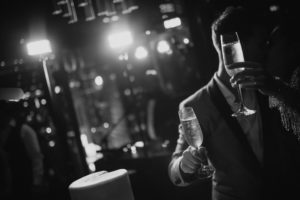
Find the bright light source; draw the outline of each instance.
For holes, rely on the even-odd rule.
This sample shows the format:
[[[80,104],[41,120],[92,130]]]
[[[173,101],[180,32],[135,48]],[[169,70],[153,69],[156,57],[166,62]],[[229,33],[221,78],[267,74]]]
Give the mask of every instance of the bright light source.
[[[96,76],[94,80],[95,84],[98,86],[104,85],[103,84],[103,78],[100,76]]]
[[[119,61],[126,60],[124,61],[128,60],[128,54],[126,53],[119,55],[118,59],[121,60]]]
[[[94,127],[92,127],[91,130],[92,133],[96,133],[97,129]]]
[[[281,8],[277,5],[271,5],[269,8],[269,9],[271,12],[275,12],[279,10]]]
[[[157,47],[157,51],[160,53],[166,53],[170,52],[171,49],[169,43],[167,41],[163,40],[162,40],[158,42]]]
[[[104,128],[109,128],[109,126],[110,126],[108,122],[104,122],[103,125]]]
[[[133,41],[131,32],[129,31],[121,31],[123,32],[114,33],[109,35],[108,38],[110,47],[114,49],[119,48],[123,48],[128,46],[132,44]]]
[[[157,75],[157,71],[153,69],[149,69],[146,71],[146,75]]]
[[[46,133],[48,133],[48,134],[52,133],[52,129],[49,127],[46,128]]]
[[[181,19],[179,17],[175,17],[177,18],[174,18],[166,20],[163,22],[164,24],[165,29],[168,29],[176,27],[181,26]]]
[[[146,48],[142,46],[140,46],[136,48],[135,53],[135,57],[138,59],[144,59],[148,56],[148,52]]]
[[[49,40],[39,40],[41,41],[36,41],[27,43],[27,49],[28,55],[32,56],[44,54],[53,52],[52,51],[51,46]]]
[[[58,94],[61,92],[61,87],[59,86],[55,86],[54,89],[55,93]]]
[[[47,101],[44,99],[42,99],[41,102],[42,105],[46,105]]]
[[[119,16],[116,15],[111,17],[111,21],[118,21],[119,20]]]
[[[143,148],[144,146],[144,142],[142,141],[138,141],[136,142],[135,142],[134,146],[138,147],[139,148]]]
[[[189,44],[190,40],[188,38],[184,38],[183,41],[184,44]]]
[[[151,33],[151,31],[150,30],[146,30],[145,33],[146,35],[150,35]]]
[[[55,142],[53,141],[49,141],[48,145],[51,147],[54,147],[55,146]]]

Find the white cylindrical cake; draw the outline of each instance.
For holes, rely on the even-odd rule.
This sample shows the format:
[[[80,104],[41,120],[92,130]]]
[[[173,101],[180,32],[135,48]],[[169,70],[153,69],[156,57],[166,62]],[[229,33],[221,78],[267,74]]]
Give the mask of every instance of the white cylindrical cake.
[[[127,170],[123,169],[119,169],[111,172],[102,171],[93,173],[83,177],[73,182],[69,185],[69,189],[70,195],[72,200],[134,200],[134,198]]]

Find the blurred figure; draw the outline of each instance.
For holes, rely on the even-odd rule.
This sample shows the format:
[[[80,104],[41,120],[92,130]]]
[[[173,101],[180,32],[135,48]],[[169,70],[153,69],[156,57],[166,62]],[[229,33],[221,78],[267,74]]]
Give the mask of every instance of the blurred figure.
[[[252,199],[289,199],[298,195],[297,190],[300,186],[298,182],[300,175],[299,169],[300,165],[300,146],[295,139],[286,133],[280,122],[280,116],[275,109],[269,109],[267,94],[275,91],[277,80],[263,70],[258,63],[263,63],[266,55],[269,30],[264,22],[267,18],[258,11],[239,8],[229,7],[222,13],[212,25],[212,39],[219,58],[219,68],[209,83],[181,103],[179,109],[190,105],[194,109],[202,130],[204,138],[203,145],[207,150],[208,159],[215,169],[215,173],[212,178],[212,199],[217,200]],[[202,164],[200,153],[189,147],[183,137],[184,133],[180,133],[172,160],[169,166],[170,177],[174,184],[184,186],[188,185],[198,180],[197,170]],[[220,34],[238,32],[241,41],[246,62],[233,64],[231,68],[242,67],[247,69],[231,78],[224,67],[220,42]],[[232,86],[242,83],[239,78],[250,68],[254,69],[250,72],[259,71],[262,76],[254,76],[258,80],[263,77],[265,87],[255,88],[260,91],[246,89],[243,94],[247,108],[256,110],[256,114],[248,116],[239,116],[235,119],[230,115],[240,107],[236,101],[238,92]]]
[[[259,91],[263,94],[269,96],[270,107],[277,108],[281,116],[283,125],[287,131],[292,131],[296,136],[299,141],[300,139],[300,64],[299,60],[300,52],[300,44],[299,31],[294,29],[293,22],[294,22],[293,17],[283,16],[279,24],[272,31],[268,44],[268,52],[265,63],[266,67],[264,67],[258,63],[249,62],[236,64],[232,65],[232,68],[243,66],[246,67],[244,71],[233,76],[231,80],[232,85],[236,87],[239,83],[243,88],[250,89],[255,89]]]
[[[5,190],[5,199],[17,199],[17,197],[22,197],[32,199],[36,197],[38,190],[44,183],[43,181],[44,171],[43,158],[36,132],[26,121],[27,114],[21,103],[5,103],[1,109],[1,156],[5,164],[5,168],[6,174],[4,174]]]

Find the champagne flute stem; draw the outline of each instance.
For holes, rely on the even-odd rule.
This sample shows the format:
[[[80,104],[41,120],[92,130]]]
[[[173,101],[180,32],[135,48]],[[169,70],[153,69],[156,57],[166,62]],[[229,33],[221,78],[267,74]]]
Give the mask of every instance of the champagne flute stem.
[[[207,155],[206,154],[206,150],[204,149],[205,150],[201,149],[204,148],[200,146],[196,148],[198,156],[199,156],[202,161],[204,165],[208,165]],[[204,155],[203,152],[201,154],[201,150],[202,151],[204,151]]]
[[[241,109],[244,108],[244,99],[242,93],[242,89],[240,85],[238,85],[238,89],[237,89],[240,102],[240,107]]]

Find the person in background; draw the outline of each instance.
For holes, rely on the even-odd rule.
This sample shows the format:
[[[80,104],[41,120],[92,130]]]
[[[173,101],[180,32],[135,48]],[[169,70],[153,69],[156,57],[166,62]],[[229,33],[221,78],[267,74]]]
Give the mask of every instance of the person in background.
[[[43,179],[44,174],[43,155],[41,151],[36,131],[27,123],[26,118],[27,114],[26,110],[21,103],[7,103],[4,105],[8,108],[2,108],[1,117],[3,120],[1,124],[1,152],[3,152],[3,157],[6,164],[5,168],[7,172],[5,176],[6,188],[7,186],[5,198],[9,199],[15,199],[20,196],[32,199],[36,196],[36,189],[44,184]]]
[[[268,51],[267,58],[265,63],[266,67],[262,67],[259,63],[239,63],[231,66],[234,68],[242,65],[246,68],[244,71],[233,76],[231,80],[232,85],[236,87],[239,83],[244,89],[255,89],[259,91],[263,94],[269,96],[269,106],[272,108],[277,108],[280,113],[283,125],[286,131],[292,132],[300,141],[300,64],[299,60],[300,52],[300,46],[299,31],[294,29],[292,25],[294,16],[292,17],[288,15],[282,17],[282,19],[272,32],[268,45],[269,46]]]
[[[241,199],[246,200],[273,199],[278,198],[287,199],[298,196],[297,190],[300,186],[298,182],[300,175],[299,169],[300,146],[290,134],[286,134],[285,130],[280,122],[280,116],[275,109],[269,109],[267,96],[255,90],[245,90],[243,94],[247,108],[256,110],[256,114],[248,116],[240,116],[235,118],[230,115],[240,107],[236,101],[237,97],[236,89],[231,86],[236,84],[237,76],[230,78],[223,64],[220,40],[220,35],[225,33],[238,32],[241,42],[246,62],[237,64],[231,67],[248,67],[244,64],[258,65],[255,63],[263,63],[266,56],[267,44],[269,32],[264,20],[268,19],[263,14],[255,10],[250,10],[240,7],[229,7],[212,23],[212,40],[219,57],[219,67],[209,83],[180,103],[179,108],[189,106],[193,107],[200,124],[204,137],[203,145],[206,149],[209,163],[216,169],[212,179],[212,200],[229,200]],[[180,132],[176,148],[169,166],[169,175],[171,180],[175,185],[186,186],[198,181],[197,170],[202,164],[200,153],[187,145],[182,132]],[[274,91],[278,88],[274,84],[276,79],[268,75],[264,82],[270,86],[270,91]]]

